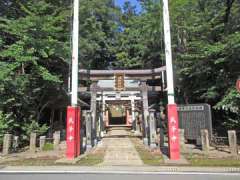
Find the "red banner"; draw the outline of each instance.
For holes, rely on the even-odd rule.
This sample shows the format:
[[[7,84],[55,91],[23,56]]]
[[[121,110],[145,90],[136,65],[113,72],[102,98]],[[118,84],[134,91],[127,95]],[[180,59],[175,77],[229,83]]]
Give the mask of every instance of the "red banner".
[[[67,109],[67,121],[66,128],[67,126],[66,133],[66,145],[67,143],[66,155],[67,159],[73,159],[78,156],[80,155],[80,108],[78,107],[73,107],[69,106]]]
[[[176,160],[180,159],[180,154],[179,137],[179,125],[178,120],[177,105],[175,104],[169,104],[168,107],[168,134],[169,139],[168,143],[169,151],[169,156],[171,160]]]

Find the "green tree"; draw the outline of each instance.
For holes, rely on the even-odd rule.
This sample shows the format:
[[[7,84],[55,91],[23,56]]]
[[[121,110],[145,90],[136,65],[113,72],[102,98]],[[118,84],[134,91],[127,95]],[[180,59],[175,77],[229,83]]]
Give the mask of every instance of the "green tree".
[[[80,20],[79,25],[80,23],[80,29],[79,33],[80,37],[79,43],[80,45],[79,50],[80,48],[80,60],[79,58],[81,68],[94,69],[102,69],[108,67],[109,64],[115,57],[114,53],[113,53],[116,42],[116,34],[118,27],[118,17],[120,12],[118,8],[115,7],[112,0],[94,0],[90,1],[80,0]]]
[[[70,12],[70,3],[66,4],[66,1],[42,1],[9,1],[1,4],[1,9],[8,9],[2,12],[0,19],[0,61],[0,109],[6,114],[10,114],[12,120],[21,125],[25,123],[30,123],[34,120],[40,121],[43,109],[45,105],[57,100],[57,96],[64,94],[64,86],[63,82],[67,79],[68,64],[68,60],[70,53],[69,39],[71,13]],[[15,131],[21,131],[21,128],[16,128]],[[54,92],[56,96],[51,96]]]
[[[235,84],[240,72],[239,40],[239,15],[240,5],[239,1],[230,0],[222,1],[215,0],[213,1],[204,1],[198,0],[194,1],[182,0],[177,1],[171,1],[172,15],[172,23],[174,38],[174,43],[175,63],[177,66],[179,80],[178,82],[178,86],[181,92],[179,102],[191,103],[204,102],[211,104],[214,109],[214,116],[221,121],[219,123],[227,128],[240,127],[239,106],[240,106],[239,95],[236,91]]]

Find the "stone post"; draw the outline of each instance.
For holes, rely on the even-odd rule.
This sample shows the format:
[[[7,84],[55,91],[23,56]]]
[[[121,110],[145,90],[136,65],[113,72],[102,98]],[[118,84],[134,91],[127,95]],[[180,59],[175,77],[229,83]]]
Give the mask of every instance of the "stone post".
[[[40,136],[39,145],[40,151],[43,151],[44,145],[45,147],[46,140],[46,136]]]
[[[106,109],[105,104],[105,96],[103,92],[102,93],[102,121],[103,125],[102,123],[102,129],[101,136],[103,137],[106,131],[105,127],[106,129],[106,122],[105,111],[106,111],[105,107]]]
[[[146,81],[142,82],[141,83],[142,98],[143,112],[143,142],[146,146],[147,145],[149,144],[148,139],[149,138],[148,135],[148,128],[149,130],[148,123],[148,118],[149,114],[148,107],[148,88],[146,82]]]
[[[87,111],[86,122],[86,150],[90,150],[92,148],[93,144],[92,129],[92,115],[91,111]]]
[[[3,155],[8,155],[10,152],[11,145],[12,135],[10,134],[4,134],[3,145],[3,152],[2,150]]]
[[[135,134],[138,135],[140,134],[140,118],[139,120],[140,116],[139,118],[139,112],[137,111],[135,111]]]
[[[86,150],[86,134],[87,118],[87,112],[86,110],[82,110],[82,115],[80,133],[80,152],[81,150],[80,154],[83,154]]]
[[[179,129],[179,133],[180,143],[181,152],[184,152],[186,150],[185,141],[185,130],[183,129]]]
[[[201,132],[201,140],[202,150],[207,153],[209,152],[210,145],[209,144],[209,134],[207,129],[202,129]]]
[[[135,134],[136,133],[137,127],[137,121],[138,115],[137,117],[137,112],[136,109],[132,115],[133,122],[132,123],[132,130]]]
[[[16,152],[19,146],[19,136],[13,136],[13,140],[12,147],[14,152]]]
[[[92,136],[94,144],[95,146],[97,143],[97,122],[96,124],[97,116],[96,118],[97,114],[96,103],[98,102],[96,101],[97,95],[97,81],[96,81],[92,82],[92,83],[90,87],[91,95],[91,109],[90,109],[92,113]]]
[[[126,126],[130,126],[130,121],[131,119],[129,109],[127,109],[126,112]]]
[[[105,121],[104,119],[105,123],[105,126],[108,127],[109,125],[109,111],[107,109],[105,112]]]
[[[103,136],[103,128],[104,130],[103,123],[103,114],[101,110],[98,112],[98,139],[100,142]]]
[[[54,150],[59,150],[60,138],[60,131],[55,131],[53,135],[53,138]]]
[[[154,109],[150,109],[149,112],[149,133],[150,139],[149,137],[150,143],[150,148],[156,148],[156,122],[155,115],[155,111]]]
[[[132,121],[132,130],[133,132],[136,131],[136,120],[135,111],[136,113],[135,108],[135,104],[134,99],[131,99],[131,105],[132,117],[131,115]]]
[[[86,127],[86,123],[87,111],[86,110],[82,110],[81,119],[82,120],[81,123],[81,127],[84,128]]]
[[[101,112],[100,111],[99,116],[100,129],[100,133],[99,131],[100,135],[99,133],[100,138],[103,138],[104,132],[104,127],[103,114],[105,113]]]
[[[228,138],[230,151],[232,155],[236,155],[238,154],[237,141],[236,131],[232,130],[229,130],[228,133]]]
[[[31,152],[35,153],[36,149],[36,142],[37,134],[35,133],[31,133],[30,136],[30,149],[29,147],[30,151]]]
[[[61,131],[63,128],[63,113],[62,109],[60,109],[59,114],[59,127]]]
[[[143,118],[142,114],[138,114],[140,115],[138,116],[140,124],[139,125],[140,131],[143,137],[143,130],[144,132],[143,128],[144,128],[143,122]]]
[[[84,131],[84,130],[82,127],[80,130],[80,154],[83,154],[85,152],[86,148],[86,137],[83,136],[85,136]]]

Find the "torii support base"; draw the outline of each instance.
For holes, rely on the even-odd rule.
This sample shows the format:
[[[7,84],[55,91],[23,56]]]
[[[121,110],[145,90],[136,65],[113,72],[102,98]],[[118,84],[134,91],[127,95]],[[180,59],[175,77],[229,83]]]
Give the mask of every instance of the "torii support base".
[[[168,135],[169,139],[168,143],[169,153],[169,159],[172,160],[179,160],[180,158],[180,153],[179,136],[179,122],[178,118],[177,105],[175,104],[169,104],[167,105],[168,119]]]
[[[66,158],[70,160],[72,160],[78,156],[80,155],[80,111],[80,107],[67,106],[67,112],[66,137],[66,142],[67,146],[66,153]]]

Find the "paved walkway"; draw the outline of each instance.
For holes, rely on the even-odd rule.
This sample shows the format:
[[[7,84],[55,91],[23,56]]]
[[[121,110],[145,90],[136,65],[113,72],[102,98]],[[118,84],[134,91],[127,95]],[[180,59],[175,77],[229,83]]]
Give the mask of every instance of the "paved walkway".
[[[122,128],[113,128],[112,130],[108,132],[107,136],[103,140],[103,144],[106,148],[106,154],[105,152],[104,162],[100,165],[109,166],[120,166],[124,165],[131,166],[136,166],[143,165],[143,163],[139,156],[139,155],[129,137],[128,138],[129,133],[126,129]]]

